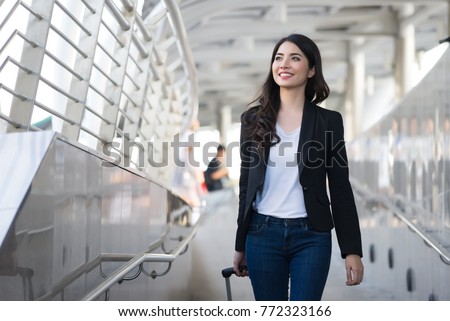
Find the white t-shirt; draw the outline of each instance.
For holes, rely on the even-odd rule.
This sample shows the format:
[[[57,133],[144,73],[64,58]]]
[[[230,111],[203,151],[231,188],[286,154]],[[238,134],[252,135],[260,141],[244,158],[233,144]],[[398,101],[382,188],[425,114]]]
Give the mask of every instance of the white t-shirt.
[[[298,218],[307,216],[302,188],[299,181],[297,154],[300,135],[300,128],[290,132],[286,132],[276,123],[276,131],[281,140],[278,144],[270,148],[269,160],[267,165],[263,189],[257,193],[254,206],[258,213],[283,218]]]

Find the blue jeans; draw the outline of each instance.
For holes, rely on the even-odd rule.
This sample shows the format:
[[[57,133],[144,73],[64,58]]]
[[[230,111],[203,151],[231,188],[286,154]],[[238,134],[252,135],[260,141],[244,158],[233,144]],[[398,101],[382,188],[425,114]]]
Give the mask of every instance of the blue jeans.
[[[251,282],[255,299],[259,301],[291,300],[298,301],[302,300],[311,301],[317,301],[321,299],[328,275],[331,256],[331,232],[317,232],[310,226],[308,218],[282,219],[260,214],[254,213],[249,229],[246,242],[246,257],[249,275]],[[290,281],[290,296],[289,293],[289,279]]]

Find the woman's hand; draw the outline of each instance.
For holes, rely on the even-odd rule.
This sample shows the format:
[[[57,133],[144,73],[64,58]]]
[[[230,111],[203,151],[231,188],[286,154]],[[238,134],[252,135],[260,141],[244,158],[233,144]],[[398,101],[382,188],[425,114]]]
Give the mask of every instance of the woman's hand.
[[[352,286],[360,284],[362,281],[364,272],[364,268],[360,255],[350,254],[345,257],[345,265],[347,278],[346,285],[348,286]]]
[[[247,266],[246,265],[246,261],[245,252],[241,252],[235,251],[233,262],[233,269],[235,272],[237,276],[242,277],[248,276]],[[241,267],[241,269],[238,268]]]

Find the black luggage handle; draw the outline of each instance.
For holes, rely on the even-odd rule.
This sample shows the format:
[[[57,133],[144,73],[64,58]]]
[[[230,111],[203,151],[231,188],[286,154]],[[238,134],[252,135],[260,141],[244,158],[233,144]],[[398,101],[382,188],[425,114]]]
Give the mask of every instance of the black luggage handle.
[[[222,275],[225,279],[226,286],[227,296],[228,301],[232,301],[232,296],[231,292],[230,279],[231,275],[236,274],[233,268],[234,267],[229,267],[222,270]],[[239,266],[239,270],[242,271],[247,269],[247,266]]]
[[[222,270],[222,275],[224,278],[228,278],[232,276],[230,275],[236,274],[233,268],[234,267],[230,267]],[[239,270],[241,271],[247,268],[246,266],[239,266]]]
[[[224,278],[228,278],[232,275],[236,273],[235,272],[233,268],[234,267],[228,267],[230,268],[226,268],[222,270],[222,275]]]

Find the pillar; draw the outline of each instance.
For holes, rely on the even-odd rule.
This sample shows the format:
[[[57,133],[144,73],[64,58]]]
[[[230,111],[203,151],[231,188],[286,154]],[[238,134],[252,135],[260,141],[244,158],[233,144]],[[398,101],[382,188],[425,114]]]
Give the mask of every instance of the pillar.
[[[349,43],[349,53],[348,58],[349,62],[347,88],[348,88],[346,96],[346,105],[345,109],[346,113],[345,117],[346,123],[345,125],[346,129],[346,139],[351,139],[360,133],[361,129],[363,111],[365,100],[365,54],[362,46],[364,43],[364,38],[356,38]]]
[[[397,43],[396,67],[397,83],[397,99],[400,99],[412,88],[413,84],[415,57],[415,28],[413,23],[400,23],[408,17],[414,14],[414,4],[405,4],[399,12],[399,24],[400,28]]]
[[[220,141],[223,145],[227,143],[227,132],[230,127],[231,129],[232,119],[232,111],[230,106],[223,106],[219,108],[218,127],[218,129],[220,133]]]

